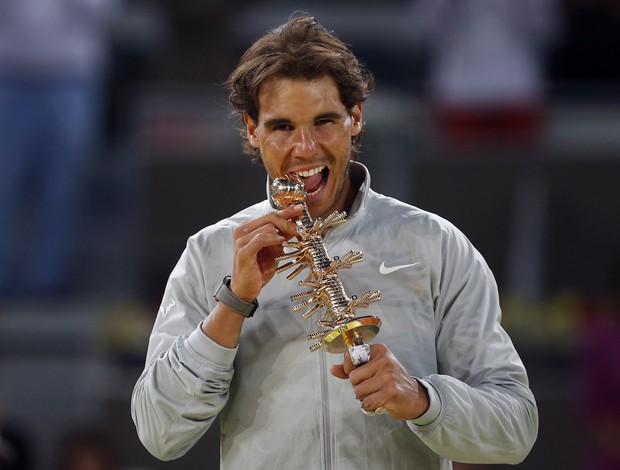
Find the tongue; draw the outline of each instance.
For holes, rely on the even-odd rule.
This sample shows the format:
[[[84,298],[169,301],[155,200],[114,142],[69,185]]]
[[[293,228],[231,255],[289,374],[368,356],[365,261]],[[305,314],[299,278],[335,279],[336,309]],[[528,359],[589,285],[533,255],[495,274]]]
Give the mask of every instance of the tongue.
[[[318,173],[318,174],[308,177],[304,178],[304,182],[306,191],[307,193],[311,193],[317,189],[321,182],[323,177],[323,173]]]

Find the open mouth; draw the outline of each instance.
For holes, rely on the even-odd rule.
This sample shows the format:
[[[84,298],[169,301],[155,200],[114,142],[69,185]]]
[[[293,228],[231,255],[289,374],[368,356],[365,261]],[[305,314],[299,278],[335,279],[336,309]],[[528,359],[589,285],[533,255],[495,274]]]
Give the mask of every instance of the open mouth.
[[[295,172],[295,174],[303,179],[307,195],[308,198],[318,193],[324,186],[326,182],[329,173],[329,169],[325,166],[321,166],[308,170]]]

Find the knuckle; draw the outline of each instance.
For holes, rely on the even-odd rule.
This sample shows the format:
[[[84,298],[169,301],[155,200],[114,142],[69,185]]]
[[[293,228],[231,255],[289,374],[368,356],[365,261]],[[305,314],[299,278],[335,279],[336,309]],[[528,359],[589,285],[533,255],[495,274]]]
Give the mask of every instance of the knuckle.
[[[242,223],[233,230],[233,237],[236,239],[240,238],[248,233],[247,223]]]
[[[392,368],[392,364],[388,357],[384,356],[382,356],[376,358],[376,362],[379,367],[383,370],[390,369]]]
[[[256,233],[255,239],[261,246],[265,244],[268,240],[269,238],[269,234],[262,232],[257,234]]]

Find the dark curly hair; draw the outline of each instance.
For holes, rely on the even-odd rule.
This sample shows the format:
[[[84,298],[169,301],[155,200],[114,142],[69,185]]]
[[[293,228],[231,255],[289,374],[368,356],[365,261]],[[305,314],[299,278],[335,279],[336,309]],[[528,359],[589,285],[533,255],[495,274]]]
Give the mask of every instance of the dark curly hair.
[[[294,14],[288,22],[270,31],[255,42],[241,57],[238,65],[225,82],[230,91],[229,100],[235,112],[242,115],[247,112],[254,122],[258,123],[259,111],[259,94],[263,85],[274,78],[285,78],[316,79],[328,76],[332,78],[338,87],[341,101],[350,113],[355,104],[363,102],[374,89],[374,77],[352,52],[334,33],[327,30],[313,17],[305,14]],[[241,129],[244,152],[252,156],[255,161],[260,161],[259,151],[248,143],[245,129]],[[361,133],[352,138],[352,158],[357,157]]]

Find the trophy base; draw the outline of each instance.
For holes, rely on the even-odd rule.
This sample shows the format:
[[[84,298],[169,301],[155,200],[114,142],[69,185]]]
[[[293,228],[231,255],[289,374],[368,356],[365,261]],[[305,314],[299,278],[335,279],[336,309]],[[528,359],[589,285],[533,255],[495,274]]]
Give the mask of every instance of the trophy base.
[[[332,329],[322,340],[320,344],[320,348],[330,353],[343,353],[348,350],[351,346],[363,344],[370,342],[378,333],[381,325],[381,320],[375,316],[365,316],[356,318]]]

